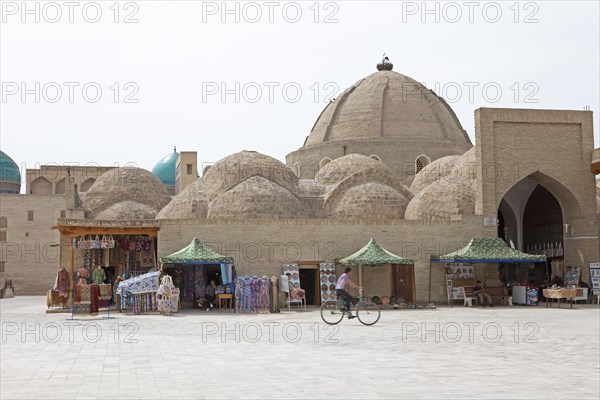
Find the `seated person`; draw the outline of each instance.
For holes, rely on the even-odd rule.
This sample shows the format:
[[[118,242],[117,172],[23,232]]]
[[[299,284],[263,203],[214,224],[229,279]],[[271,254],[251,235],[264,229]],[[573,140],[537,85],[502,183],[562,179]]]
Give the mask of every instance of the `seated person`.
[[[486,306],[484,304],[484,295],[487,300],[490,307],[493,307],[492,300],[490,295],[486,293],[481,281],[478,280],[474,288],[474,294],[478,296],[478,299],[482,306],[482,307]]]
[[[207,311],[210,309],[214,308],[216,297],[217,286],[214,280],[211,280],[210,285],[207,287],[205,297],[208,304]]]

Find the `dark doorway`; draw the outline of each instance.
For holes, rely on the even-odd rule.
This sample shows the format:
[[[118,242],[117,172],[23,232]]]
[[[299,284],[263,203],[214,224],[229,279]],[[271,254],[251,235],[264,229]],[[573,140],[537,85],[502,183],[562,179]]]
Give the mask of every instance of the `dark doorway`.
[[[543,186],[538,185],[529,198],[526,205],[523,218],[523,230],[524,248],[531,245],[546,245],[558,243],[562,243],[563,239],[563,224],[562,211],[560,205],[555,197],[547,190]]]
[[[400,299],[400,298],[404,299],[407,303],[415,303],[414,265],[392,265],[392,293]]]
[[[547,264],[535,264],[530,267],[528,277],[528,282],[539,285],[543,283],[551,274],[551,264],[554,259],[563,260],[562,254],[555,253],[555,249],[559,248],[564,248],[563,241],[563,219],[562,210],[560,204],[554,196],[546,189],[542,185],[538,185],[533,191],[526,204],[523,217],[523,229],[524,249],[530,249],[534,247],[542,250],[537,250],[538,253],[546,251],[547,259]]]
[[[299,271],[301,288],[305,290],[306,302],[307,305],[315,305],[319,304],[319,297],[316,290],[316,283],[318,275],[318,270],[313,268],[301,268]]]

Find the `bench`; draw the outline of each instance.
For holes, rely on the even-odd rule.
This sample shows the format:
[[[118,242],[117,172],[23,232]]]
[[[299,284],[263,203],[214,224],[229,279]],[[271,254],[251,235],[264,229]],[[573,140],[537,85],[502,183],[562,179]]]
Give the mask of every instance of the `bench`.
[[[503,286],[485,286],[485,292],[491,296],[489,297],[497,297],[501,298],[503,306],[506,300],[509,300],[509,305],[512,305],[509,296],[507,287]],[[474,292],[474,287],[464,287],[465,295],[465,305],[472,306],[472,300],[478,301],[478,296]]]

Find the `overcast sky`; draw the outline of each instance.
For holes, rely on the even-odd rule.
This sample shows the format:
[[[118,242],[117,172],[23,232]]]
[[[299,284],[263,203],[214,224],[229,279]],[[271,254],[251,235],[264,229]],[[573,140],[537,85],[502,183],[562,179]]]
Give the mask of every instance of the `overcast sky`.
[[[394,70],[418,80],[447,99],[474,142],[474,110],[480,107],[540,108],[581,110],[588,105],[594,113],[596,143],[598,147],[599,75],[599,7],[597,1],[507,2],[444,3],[428,2],[428,15],[420,2],[368,1],[304,2],[228,2],[229,15],[220,2],[164,1],[121,2],[116,9],[114,1],[80,2],[71,8],[62,3],[26,2],[33,13],[26,14],[20,2],[2,2],[2,22],[0,33],[0,78],[3,93],[0,112],[1,146],[23,169],[50,163],[70,163],[110,165],[131,163],[149,169],[173,148],[198,151],[199,163],[209,163],[240,150],[256,150],[285,161],[285,155],[301,146],[328,99],[372,72],[385,51],[394,64]]]

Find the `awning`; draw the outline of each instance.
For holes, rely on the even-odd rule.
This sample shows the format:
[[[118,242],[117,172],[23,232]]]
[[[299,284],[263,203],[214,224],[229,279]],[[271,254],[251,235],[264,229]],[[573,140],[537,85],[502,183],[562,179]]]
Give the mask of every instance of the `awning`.
[[[133,294],[145,293],[152,292],[156,292],[159,287],[159,281],[160,271],[153,271],[148,273],[131,278],[120,282],[116,292],[120,294],[127,292]]]
[[[413,264],[414,260],[401,257],[390,252],[381,247],[372,237],[367,245],[353,254],[340,260],[341,264],[350,266],[355,265],[361,265],[374,266],[392,264]]]
[[[170,255],[161,258],[160,260],[162,264],[197,264],[218,263],[229,264],[233,263],[233,258],[221,255],[202,243],[196,236],[189,245],[182,249]]]
[[[468,245],[461,249],[444,255],[435,256],[431,256],[431,262],[460,262],[483,263],[523,263],[527,262],[538,263],[546,261],[546,256],[528,254],[509,247],[501,238],[473,238]]]

